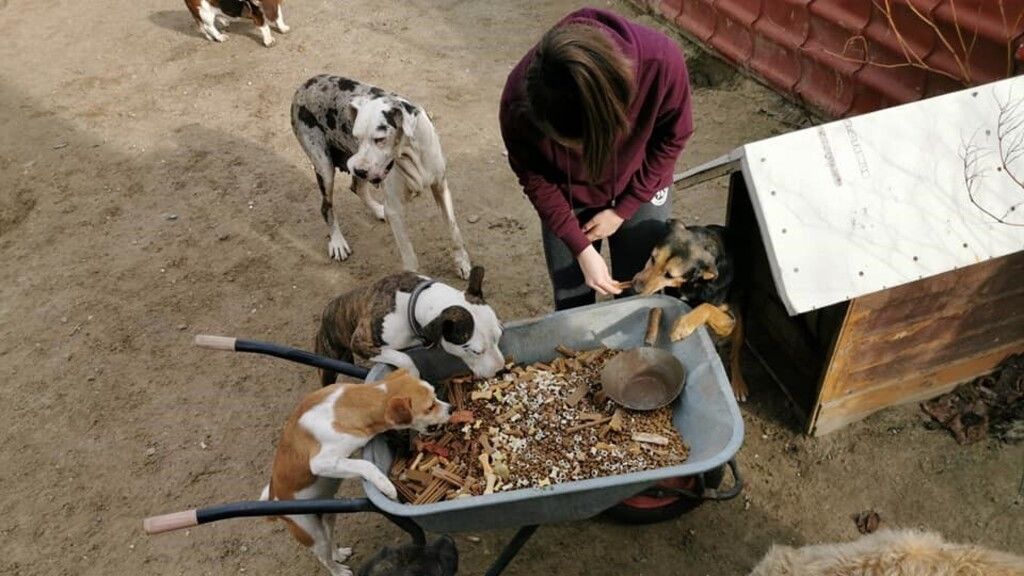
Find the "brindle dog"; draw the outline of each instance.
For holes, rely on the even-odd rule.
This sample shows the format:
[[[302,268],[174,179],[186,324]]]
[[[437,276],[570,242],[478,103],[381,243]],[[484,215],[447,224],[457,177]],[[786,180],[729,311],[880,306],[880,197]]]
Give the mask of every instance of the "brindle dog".
[[[692,306],[693,310],[677,320],[670,333],[672,342],[684,339],[701,326],[708,325],[719,338],[720,343],[727,339],[731,342],[730,357],[730,375],[732,388],[738,400],[745,401],[749,393],[740,368],[740,358],[743,341],[743,329],[738,306],[738,290],[735,284],[736,266],[730,251],[731,243],[728,230],[721,226],[686,226],[678,220],[672,219],[666,222],[666,230],[662,238],[657,242],[645,267],[633,278],[632,287],[636,293],[647,295],[669,288],[678,289],[682,298]]]

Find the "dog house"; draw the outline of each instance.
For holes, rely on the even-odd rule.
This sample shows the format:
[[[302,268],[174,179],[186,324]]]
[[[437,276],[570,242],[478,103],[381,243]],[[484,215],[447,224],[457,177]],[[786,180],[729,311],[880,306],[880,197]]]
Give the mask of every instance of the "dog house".
[[[747,346],[806,419],[808,433],[822,435],[891,405],[919,401],[947,392],[957,384],[988,371],[1009,354],[1024,351],[1024,78],[1014,78],[754,142],[681,175],[683,187],[731,173],[727,223],[738,236],[736,254],[741,271]]]

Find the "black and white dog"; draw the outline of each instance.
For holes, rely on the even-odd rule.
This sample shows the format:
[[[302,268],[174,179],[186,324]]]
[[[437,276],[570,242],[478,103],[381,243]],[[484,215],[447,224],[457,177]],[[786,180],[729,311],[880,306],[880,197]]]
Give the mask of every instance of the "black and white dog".
[[[460,278],[468,278],[471,266],[453,210],[452,200],[446,177],[446,163],[435,128],[423,109],[396,95],[375,87],[337,76],[320,75],[307,80],[295,93],[291,109],[291,123],[296,136],[313,165],[322,196],[321,213],[331,229],[328,252],[331,258],[344,261],[352,252],[341,230],[333,204],[334,171],[339,170],[352,174],[351,190],[360,197],[375,217],[389,222],[399,250],[404,270],[418,270],[418,261],[404,224],[404,203],[413,197],[430,190],[446,222],[454,245],[453,258]],[[385,188],[383,205],[371,196],[370,184]]]
[[[494,311],[484,300],[482,290],[484,268],[475,265],[471,272],[468,285],[465,291],[412,272],[404,272],[387,276],[370,285],[352,290],[331,300],[323,311],[320,326],[314,339],[317,354],[353,363],[356,356],[406,369],[418,377],[418,369],[402,350],[418,345],[439,347],[447,353],[460,359],[479,377],[489,378],[504,366],[504,357],[498,346],[503,330],[502,325]],[[321,371],[322,385],[334,384],[337,376],[334,372]]]

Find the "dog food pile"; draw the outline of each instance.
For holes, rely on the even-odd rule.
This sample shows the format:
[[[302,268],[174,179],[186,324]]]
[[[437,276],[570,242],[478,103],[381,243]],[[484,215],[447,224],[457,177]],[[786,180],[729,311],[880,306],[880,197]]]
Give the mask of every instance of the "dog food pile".
[[[686,460],[689,450],[673,426],[671,406],[649,412],[634,412],[617,406],[600,391],[600,370],[618,351],[603,349],[577,352],[559,346],[560,357],[548,364],[540,363],[527,366],[507,365],[505,371],[488,380],[455,379],[448,383],[449,398],[455,409],[450,423],[438,433],[413,437],[408,455],[397,457],[389,473],[403,501],[419,504],[579,480],[659,468],[678,464]]]

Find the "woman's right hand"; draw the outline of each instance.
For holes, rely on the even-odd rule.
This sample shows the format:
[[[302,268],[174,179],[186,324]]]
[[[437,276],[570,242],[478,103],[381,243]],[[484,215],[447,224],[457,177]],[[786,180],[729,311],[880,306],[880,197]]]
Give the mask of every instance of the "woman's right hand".
[[[611,294],[616,295],[620,294],[621,290],[618,286],[618,284],[611,276],[605,261],[593,246],[589,244],[577,257],[577,259],[585,278],[586,284],[600,294],[605,295]]]

